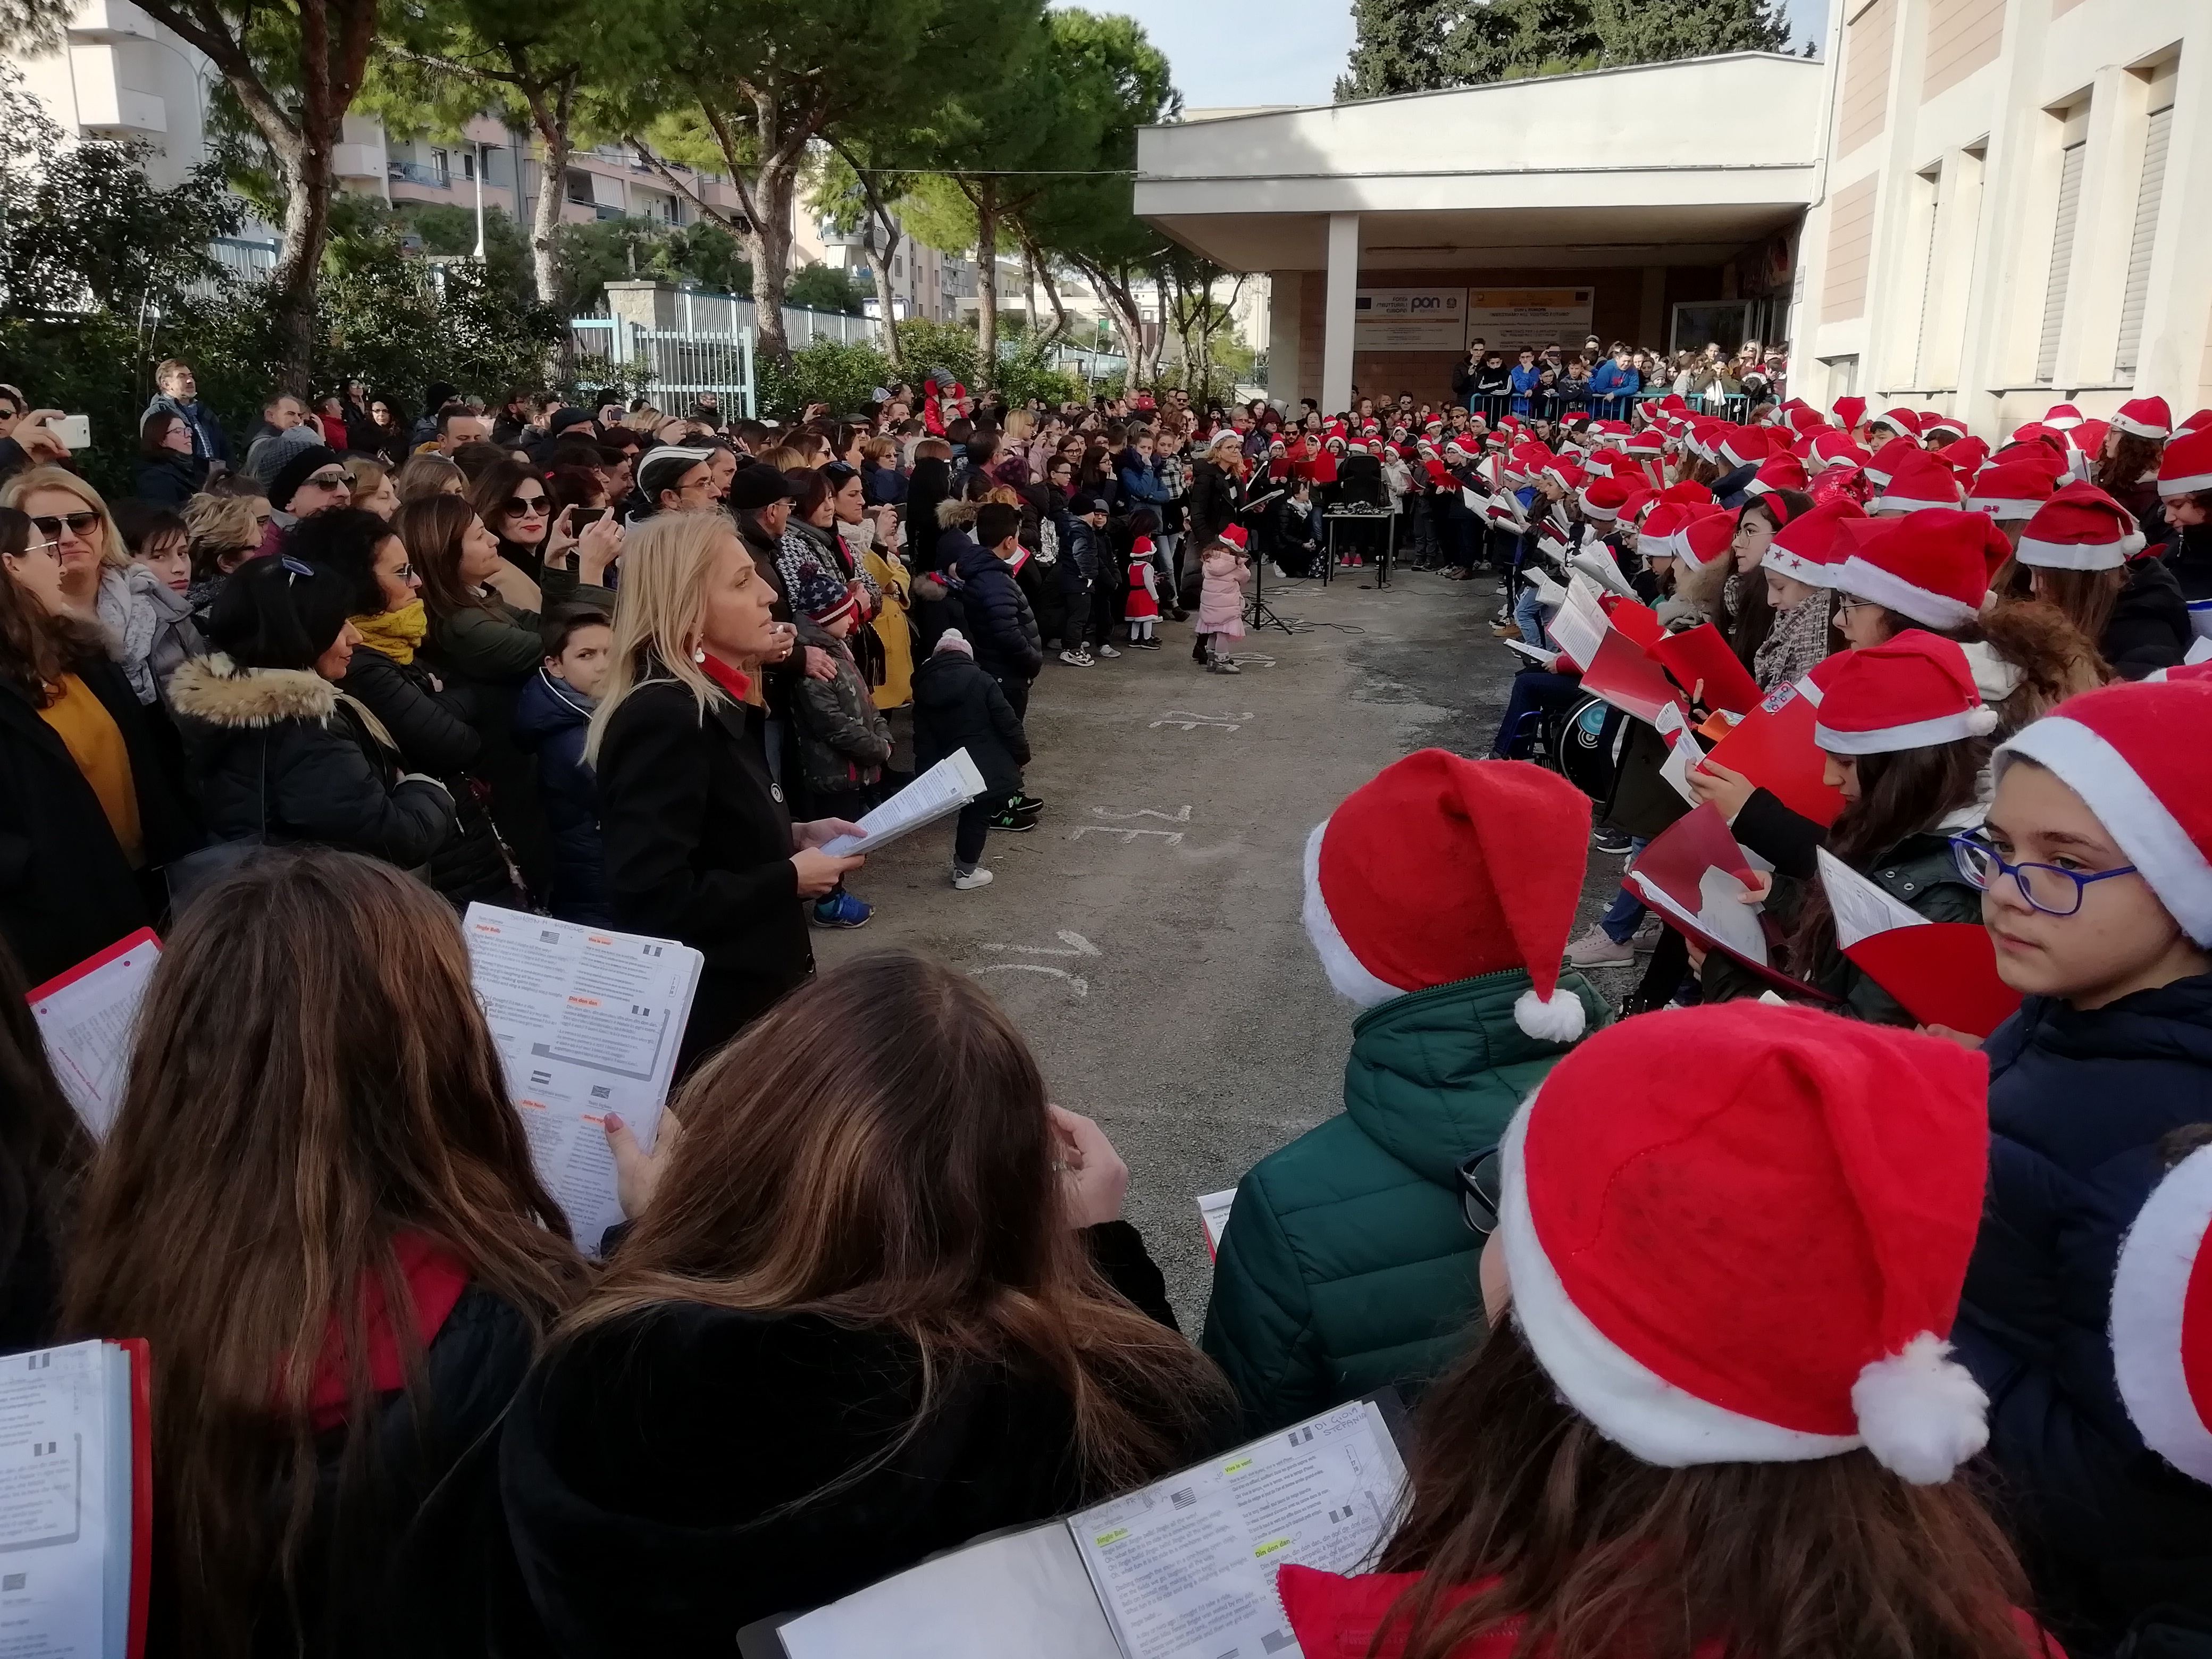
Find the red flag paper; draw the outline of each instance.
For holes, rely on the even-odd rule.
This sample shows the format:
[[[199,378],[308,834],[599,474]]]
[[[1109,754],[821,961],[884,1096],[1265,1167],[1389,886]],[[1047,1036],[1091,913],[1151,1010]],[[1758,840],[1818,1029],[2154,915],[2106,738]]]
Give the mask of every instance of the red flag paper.
[[[1835,999],[1769,964],[1774,940],[1762,917],[1738,896],[1751,874],[1748,860],[1715,806],[1707,802],[1696,807],[1653,840],[1636,859],[1622,882],[1627,892],[1660,912],[1662,921],[1708,951],[1723,953],[1778,992],[1796,998],[1827,1002]]]
[[[1813,738],[1818,706],[1792,685],[1772,692],[1716,746],[1708,757],[1713,764],[1737,772],[1769,791],[1790,810],[1825,827],[1833,823],[1845,805],[1842,795],[1824,782],[1825,759]]]
[[[1942,1024],[1978,1037],[1986,1037],[2021,1006],[2022,995],[1999,978],[1989,931],[1978,923],[1953,922],[1896,929],[1870,936],[1845,948],[1844,953],[1923,1024]]]
[[[1763,696],[1756,683],[1717,630],[1709,623],[1680,633],[1667,635],[1650,647],[1652,654],[1670,672],[1677,683],[1706,708],[1744,714],[1759,706]]]
[[[1649,724],[1656,721],[1662,709],[1679,705],[1680,697],[1657,663],[1626,634],[1609,629],[1583,674],[1582,689]]]
[[[1606,597],[1601,602],[1613,627],[1627,635],[1638,646],[1649,650],[1666,636],[1666,629],[1655,611],[1640,602],[1615,595]]]

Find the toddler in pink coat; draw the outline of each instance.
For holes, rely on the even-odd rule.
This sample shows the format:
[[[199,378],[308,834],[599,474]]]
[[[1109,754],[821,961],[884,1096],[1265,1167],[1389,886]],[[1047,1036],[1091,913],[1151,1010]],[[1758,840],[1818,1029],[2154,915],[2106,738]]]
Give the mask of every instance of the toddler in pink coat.
[[[1205,550],[1201,562],[1202,586],[1194,642],[1194,660],[1202,663],[1210,672],[1234,674],[1241,672],[1233,659],[1222,653],[1221,641],[1239,640],[1244,635],[1243,582],[1248,564],[1244,551],[1230,540],[1217,540]]]

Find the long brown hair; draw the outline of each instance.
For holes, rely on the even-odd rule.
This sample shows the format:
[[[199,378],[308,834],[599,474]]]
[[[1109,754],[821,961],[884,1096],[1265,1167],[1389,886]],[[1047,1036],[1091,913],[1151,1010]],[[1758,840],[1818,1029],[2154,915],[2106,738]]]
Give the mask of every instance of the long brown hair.
[[[1384,1632],[1407,1632],[1402,1659],[1444,1659],[1475,1636],[1513,1634],[1513,1653],[1555,1659],[1690,1659],[1703,1643],[1724,1644],[1729,1653],[1807,1659],[2020,1659],[2023,1648],[2011,1611],[2025,1604],[2026,1580],[2002,1531],[1964,1482],[1911,1486],[1859,1450],[1809,1462],[1655,1467],[1610,1441],[1565,1401],[1510,1318],[1426,1395],[1410,1469],[1411,1509],[1381,1560],[1383,1570],[1424,1574],[1392,1609],[1370,1652],[1384,1651]],[[1447,1610],[1447,1596],[1477,1585],[1475,1594]]]
[[[1043,1078],[1017,1028],[972,978],[909,953],[889,951],[845,963],[791,996],[694,1073],[672,1105],[686,1128],[672,1164],[600,1287],[562,1328],[572,1333],[672,1300],[744,1310],[817,1314],[846,1324],[896,1328],[920,1348],[924,1421],[957,1367],[1018,1364],[1048,1375],[1071,1399],[1083,1465],[1103,1488],[1143,1479],[1168,1467],[1189,1437],[1178,1434],[1227,1397],[1219,1372],[1182,1339],[1136,1310],[1103,1280],[1063,1213]]]
[[[2111,453],[2099,457],[2092,469],[2092,482],[2100,489],[2118,498],[2140,489],[2147,478],[2155,474],[2166,441],[2130,433],[2120,434]]]
[[[273,1577],[298,1605],[339,1589],[292,1582],[315,1495],[317,1456],[308,1402],[319,1360],[334,1333],[350,1358],[344,1470],[328,1520],[342,1540],[374,1523],[381,1485],[362,1299],[373,1282],[390,1309],[410,1305],[394,1249],[402,1236],[428,1237],[459,1258],[471,1279],[541,1329],[578,1298],[586,1277],[560,1208],[533,1172],[528,1144],[470,981],[468,955],[452,910],[430,890],[380,860],[325,849],[263,853],[188,906],[169,937],[139,1017],[124,1103],[87,1182],[64,1290],[64,1328],[79,1334],[148,1338],[159,1360],[154,1427],[157,1516],[185,1652],[240,1652],[259,1597]],[[426,1436],[436,1436],[412,1320],[392,1321]],[[332,1549],[333,1574],[362,1570],[357,1550]],[[270,1503],[289,1484],[289,1515]]]
[[[470,609],[489,611],[495,602],[462,581],[459,568],[463,540],[477,513],[466,496],[436,495],[402,501],[392,519],[392,529],[399,535],[422,584],[426,611],[435,620]]]
[[[1930,831],[1943,817],[1975,802],[1993,744],[1988,738],[1967,738],[1856,758],[1858,799],[1848,803],[1828,831],[1826,850],[1849,867],[1862,872],[1910,836]],[[1807,884],[1789,946],[1790,970],[1802,978],[1814,973],[1834,939],[1833,919],[1823,889],[1815,882]]]
[[[2039,568],[2033,574],[2035,596],[2058,608],[2091,645],[2100,646],[2118,598],[2129,580],[2124,566],[2111,568],[2086,570]]]
[[[75,617],[52,614],[7,574],[0,571],[0,678],[13,684],[38,708],[53,702],[62,678],[83,662],[100,660],[106,654],[101,637],[94,625]],[[28,551],[33,527],[28,517],[15,507],[0,507],[0,554],[20,558]]]

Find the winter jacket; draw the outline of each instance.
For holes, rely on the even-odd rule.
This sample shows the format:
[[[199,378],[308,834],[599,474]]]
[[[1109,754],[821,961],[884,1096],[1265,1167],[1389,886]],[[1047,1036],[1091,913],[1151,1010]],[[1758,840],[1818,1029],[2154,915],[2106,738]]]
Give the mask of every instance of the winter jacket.
[[[914,677],[915,767],[923,770],[964,747],[993,795],[1010,795],[1021,789],[1023,768],[1031,757],[1024,726],[996,681],[963,653],[951,650],[933,653]]]
[[[1453,369],[1451,386],[1451,399],[1454,404],[1463,407],[1471,405],[1479,394],[1480,365],[1472,365],[1463,359]]]
[[[1127,512],[1139,505],[1149,505],[1164,514],[1171,496],[1158,475],[1157,462],[1142,456],[1133,447],[1124,450],[1116,459],[1116,475],[1119,486],[1119,499]]]
[[[165,393],[153,396],[138,422],[143,430],[146,418],[159,411],[176,415],[184,420],[193,434],[195,456],[204,461],[221,461],[228,464],[232,458],[229,443],[216,416],[204,402],[182,403]]]
[[[1513,1019],[1513,1002],[1531,986],[1526,971],[1514,969],[1412,993],[1367,1010],[1356,1019],[1345,1075],[1345,1110],[1261,1161],[1241,1181],[1220,1247],[1202,1347],[1224,1368],[1246,1410],[1249,1431],[1259,1434],[1385,1385],[1417,1389],[1458,1356],[1480,1305],[1475,1268],[1482,1241],[1464,1224],[1458,1164],[1498,1143],[1514,1111],[1568,1048],[1526,1035]],[[1607,1018],[1605,1003],[1571,970],[1560,983],[1583,1003],[1592,1028]]]
[[[1243,483],[1213,461],[1202,459],[1194,468],[1189,495],[1190,532],[1200,546],[1218,538],[1222,531],[1235,521],[1244,495]]]
[[[1066,515],[1062,527],[1062,553],[1060,562],[1064,573],[1071,573],[1085,583],[1094,583],[1112,570],[1115,553],[1103,529],[1093,526],[1088,520],[1071,514]]]
[[[2033,996],[1989,1039],[1991,1142],[1989,1193],[1953,1340],[1991,1402],[1990,1455],[1999,1470],[2001,1500],[2054,1627],[2074,1653],[2106,1651],[2144,1607],[2167,1599],[2212,1605],[2212,1488],[2187,1480],[2143,1447],[2117,1395],[2108,1333],[2112,1279],[2121,1240],[2164,1169],[2157,1142],[2177,1127],[2212,1120],[2212,975],[2130,994],[2096,1011],[2080,1011],[2058,1000]]]
[[[200,845],[203,838],[187,793],[175,733],[161,708],[140,705],[119,667],[102,656],[87,653],[73,669],[112,719],[125,746],[137,808],[144,862],[133,869],[97,797],[60,736],[21,690],[0,681],[0,929],[21,965],[28,985],[39,986],[137,930],[160,923],[167,901],[159,868]]]
[[[208,465],[204,456],[171,453],[140,466],[136,476],[134,493],[138,500],[181,509],[204,485]]]
[[[525,1382],[502,1432],[499,1477],[515,1560],[543,1627],[539,1641],[509,1640],[489,1651],[557,1653],[572,1658],[730,1653],[733,1633],[750,1622],[832,1601],[983,1533],[1043,1521],[1109,1495],[1080,1468],[1072,1403],[1060,1383],[1033,1362],[942,1364],[933,1410],[920,1418],[921,1360],[910,1340],[893,1328],[807,1313],[741,1311],[669,1300],[596,1326],[551,1352]],[[1158,1274],[1125,1222],[1087,1230],[1101,1270],[1156,1318],[1168,1318]],[[1160,1472],[1214,1449],[1226,1437],[1203,1431],[1170,1449]]]
[[[134,563],[102,569],[95,601],[97,616],[112,640],[112,652],[141,702],[155,702],[177,668],[191,658],[204,654],[207,648],[186,595],[176,593],[145,567]]]
[[[582,758],[587,726],[598,702],[541,668],[524,686],[517,702],[514,729],[518,744],[536,760],[539,797],[553,840],[554,876],[547,908],[557,918],[589,926],[614,926],[605,890],[596,778]]]
[[[1509,381],[1512,394],[1512,411],[1518,414],[1531,413],[1532,398],[1539,388],[1541,371],[1540,366],[1522,367],[1517,365],[1510,372]]]
[[[1243,637],[1243,562],[1222,546],[1209,549],[1201,560],[1202,582],[1200,605],[1193,628],[1196,633],[1237,638]]]
[[[1042,635],[1030,605],[1005,562],[963,535],[951,571],[967,632],[980,666],[996,678],[1030,680],[1041,671],[1043,660]]]
[[[514,879],[493,824],[468,778],[483,745],[467,691],[441,689],[431,672],[419,662],[402,664],[368,646],[356,648],[339,689],[373,714],[396,745],[399,764],[406,770],[429,775],[446,785],[455,802],[455,830],[431,858],[427,876],[431,885],[460,908],[476,900],[510,906],[517,902]]]
[[[2154,670],[2179,665],[2195,641],[2187,606],[2175,574],[2159,559],[2132,560],[2125,568],[2127,578],[2099,642],[2100,654],[2123,679],[2141,679]]]
[[[884,504],[902,505],[908,501],[908,477],[895,467],[886,467],[872,461],[866,461],[860,470],[866,502],[871,506]]]
[[[187,662],[171,681],[171,700],[185,743],[189,771],[214,842],[310,842],[362,853],[411,870],[425,865],[453,830],[456,809],[447,788],[428,776],[403,773],[397,749],[366,708],[311,671],[238,669],[220,653]]]
[[[597,761],[598,796],[606,889],[616,927],[680,941],[701,949],[706,959],[680,1055],[684,1066],[732,1035],[814,973],[811,942],[797,888],[790,814],[781,789],[770,776],[762,744],[763,711],[748,704],[719,700],[702,711],[690,688],[651,663],[645,676],[609,717]]]
[[[1485,398],[1504,396],[1511,388],[1511,376],[1502,362],[1493,365],[1486,361],[1475,375],[1474,392]]]
[[[887,712],[910,703],[914,658],[914,632],[909,618],[912,599],[912,580],[903,562],[891,550],[872,546],[860,561],[861,569],[873,581],[882,598],[882,607],[868,623],[880,647],[883,679],[871,689],[875,708]]]
[[[892,750],[887,721],[875,707],[868,686],[845,642],[803,617],[796,624],[798,644],[823,650],[835,662],[837,677],[830,682],[803,676],[796,684],[793,711],[805,781],[810,792],[845,794],[875,784]]]

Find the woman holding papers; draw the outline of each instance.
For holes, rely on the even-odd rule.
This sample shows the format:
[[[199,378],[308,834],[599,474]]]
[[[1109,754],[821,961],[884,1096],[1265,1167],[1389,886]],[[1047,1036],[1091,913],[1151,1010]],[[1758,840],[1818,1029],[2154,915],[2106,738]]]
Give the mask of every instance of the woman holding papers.
[[[1409,1464],[1410,1507],[1376,1573],[1352,1578],[1286,1565],[1277,1584],[1304,1659],[1613,1658],[1632,1654],[1805,1659],[2029,1659],[2042,1652],[2014,1552],[1960,1471],[1988,1438],[1987,1401],[1947,1348],[1982,1207],[1986,1142],[1979,1065],[1942,1042],[1796,1010],[1741,1006],[1632,1019],[1597,1034],[1559,1062],[1506,1129],[1492,1183],[1468,1199],[1468,1224],[1487,1236],[1481,1267],[1490,1335],[1425,1401]]]
[[[318,849],[270,852],[224,879],[172,932],[141,1008],[124,1103],[83,1188],[64,1285],[64,1328],[82,1334],[145,1337],[154,1351],[155,1577],[153,1653],[402,1653],[397,1623],[423,1610],[428,1591],[394,1571],[404,1539],[434,1486],[458,1513],[489,1494],[489,1463],[448,1480],[458,1459],[497,1423],[546,1326],[580,1297],[586,1270],[533,1165],[451,909],[428,888],[375,860]],[[487,1594],[476,1557],[483,1533],[456,1512],[454,1534],[428,1556],[464,1597]],[[447,1610],[458,1629],[483,1620],[458,1603]]]
[[[1826,837],[1826,851],[1930,921],[1978,921],[1982,914],[1981,896],[1955,865],[1948,838],[1982,822],[1981,782],[1997,717],[1982,704],[1963,652],[1955,642],[1916,630],[1845,655],[1826,676],[1814,737],[1826,757],[1827,781],[1847,803]],[[1776,877],[1770,907],[1788,929],[1787,972],[1839,999],[1855,1017],[1882,1024],[1911,1025],[1917,1023],[1892,996],[1840,953],[1826,897],[1816,882]],[[1731,959],[1717,953],[1704,959],[1700,975],[1707,1001],[1759,995],[1765,987]]]
[[[504,1431],[500,1474],[508,1533],[543,1632],[496,1650],[579,1655],[716,1653],[748,1621],[819,1605],[981,1534],[1064,1513],[1224,1446],[1233,1407],[1217,1372],[1170,1327],[1158,1273],[1118,1212],[1127,1171],[1094,1124],[1048,1106],[1036,1060],[1010,1020],[971,977],[902,952],[848,963],[784,1002],[695,1073],[674,1103],[684,1138],[595,1294],[568,1322],[518,1398]]]
[[[723,513],[659,514],[633,534],[615,624],[612,667],[586,738],[586,758],[599,775],[606,890],[617,927],[693,945],[706,960],[683,1043],[680,1066],[687,1069],[812,975],[814,965],[803,900],[820,899],[863,859],[822,853],[821,843],[858,827],[840,818],[795,823],[763,752],[760,708],[744,701],[751,669],[788,654],[792,636],[770,617],[775,596]]]

